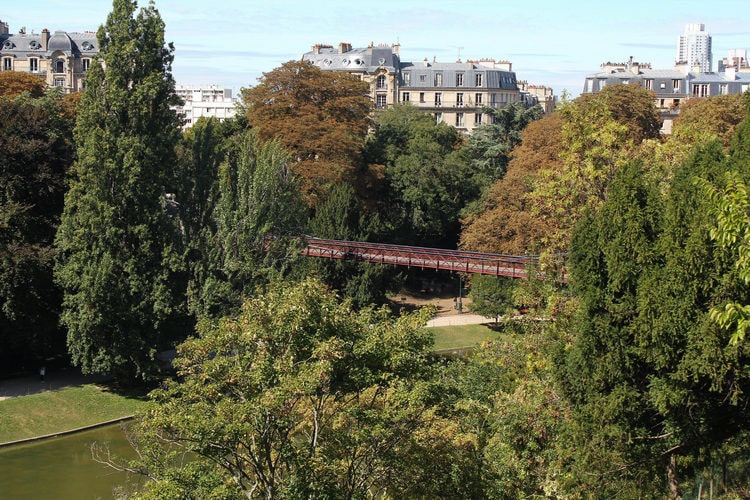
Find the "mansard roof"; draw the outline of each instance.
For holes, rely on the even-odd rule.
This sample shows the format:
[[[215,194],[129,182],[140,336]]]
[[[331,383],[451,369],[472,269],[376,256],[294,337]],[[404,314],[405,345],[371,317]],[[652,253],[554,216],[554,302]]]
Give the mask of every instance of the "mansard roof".
[[[6,34],[0,35],[0,50],[1,54],[13,55],[20,58],[38,55],[49,57],[56,52],[61,52],[70,57],[92,56],[98,53],[98,43],[95,32],[78,33],[74,32],[57,31],[51,37],[47,32],[39,33],[30,33]],[[49,36],[46,52],[43,49],[43,36]]]
[[[398,55],[394,53],[390,46],[381,45],[362,48],[352,48],[348,47],[336,49],[331,46],[316,46],[316,50],[305,53],[302,57],[302,61],[308,61],[322,69],[354,72],[359,71],[367,73],[373,73],[382,67],[391,72],[395,72],[399,65]]]

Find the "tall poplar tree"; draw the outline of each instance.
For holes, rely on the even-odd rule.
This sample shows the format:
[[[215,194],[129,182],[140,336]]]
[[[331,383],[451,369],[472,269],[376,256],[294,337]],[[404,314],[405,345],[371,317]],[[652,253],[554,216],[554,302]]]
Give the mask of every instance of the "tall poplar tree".
[[[164,344],[170,317],[175,311],[170,273],[176,230],[165,210],[165,191],[175,158],[174,148],[179,136],[178,117],[169,107],[174,95],[174,81],[171,74],[173,47],[164,44],[164,23],[152,2],[136,14],[137,2],[130,0],[114,0],[112,11],[97,34],[103,64],[93,64],[88,74],[74,133],[78,155],[57,239],[61,257],[56,268],[56,277],[64,292],[62,322],[68,332],[68,347],[73,363],[86,372],[111,372],[124,380],[147,376],[154,367],[155,354]]]

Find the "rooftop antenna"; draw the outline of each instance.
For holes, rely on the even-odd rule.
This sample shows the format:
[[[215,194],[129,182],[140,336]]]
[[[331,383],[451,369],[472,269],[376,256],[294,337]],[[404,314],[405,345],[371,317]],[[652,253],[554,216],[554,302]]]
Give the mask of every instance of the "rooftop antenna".
[[[461,51],[462,51],[464,47],[456,47],[458,50],[458,61],[456,62],[461,62]]]

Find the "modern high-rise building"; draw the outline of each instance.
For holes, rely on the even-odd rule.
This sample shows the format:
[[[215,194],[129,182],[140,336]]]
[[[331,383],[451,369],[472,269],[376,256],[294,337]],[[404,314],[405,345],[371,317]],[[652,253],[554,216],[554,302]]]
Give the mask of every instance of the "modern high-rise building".
[[[707,73],[712,71],[712,44],[711,35],[705,29],[704,24],[698,23],[691,23],[686,25],[685,33],[679,36],[678,49],[676,63],[685,63],[691,68],[699,67],[700,72]]]

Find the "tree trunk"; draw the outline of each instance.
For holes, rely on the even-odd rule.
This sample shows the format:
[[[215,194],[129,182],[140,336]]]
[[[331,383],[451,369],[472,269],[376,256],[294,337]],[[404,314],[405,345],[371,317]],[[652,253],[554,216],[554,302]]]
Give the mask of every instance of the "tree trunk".
[[[676,468],[676,456],[674,453],[670,455],[667,473],[668,477],[668,481],[670,492],[670,498],[676,500],[680,500],[682,497],[681,493],[677,479]]]

